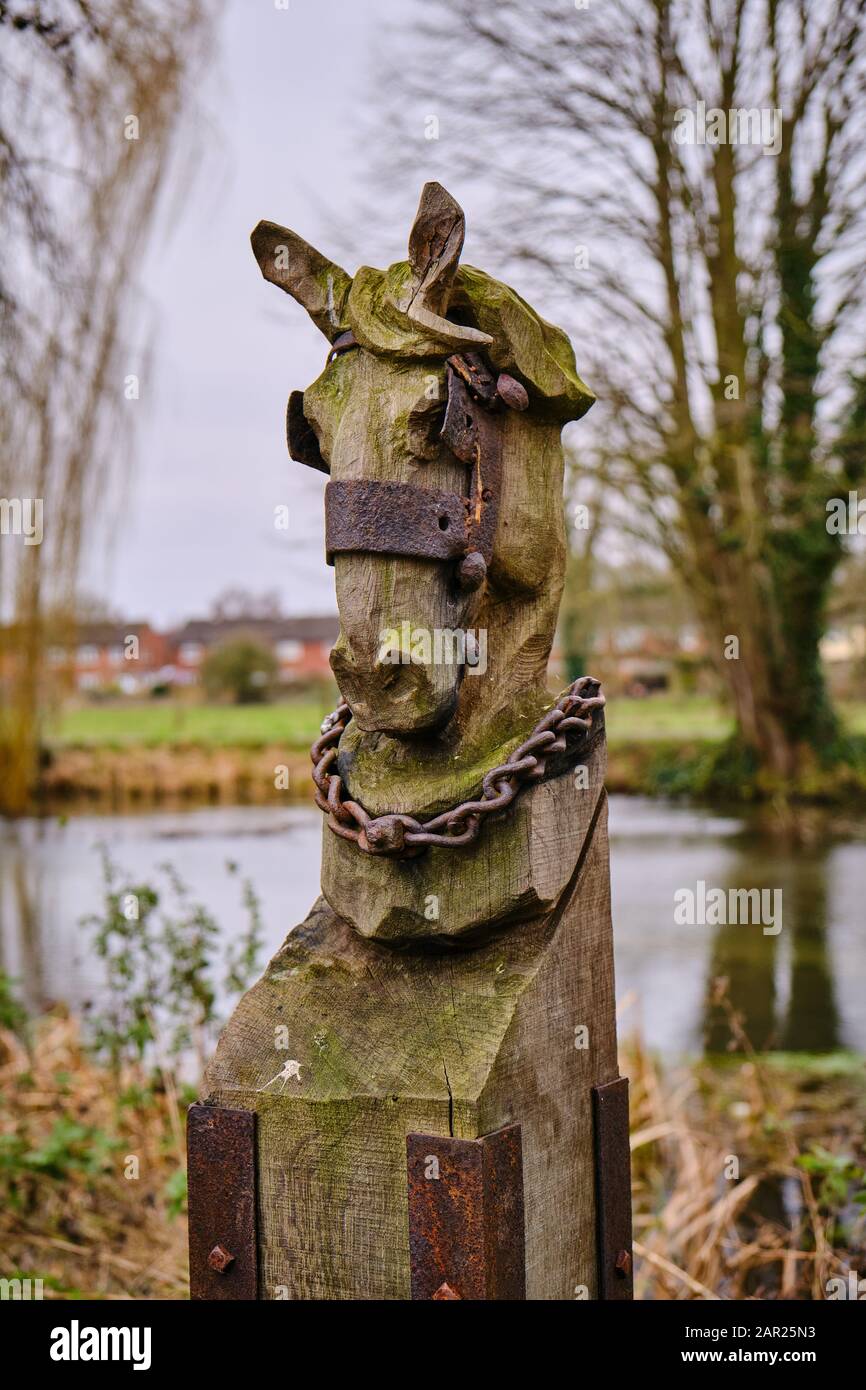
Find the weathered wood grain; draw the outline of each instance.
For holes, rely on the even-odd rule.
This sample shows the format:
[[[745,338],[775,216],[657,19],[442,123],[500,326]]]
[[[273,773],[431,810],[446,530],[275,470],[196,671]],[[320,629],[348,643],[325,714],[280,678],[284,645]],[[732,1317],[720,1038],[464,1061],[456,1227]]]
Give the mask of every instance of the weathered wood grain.
[[[245,996],[227,1027],[208,1071],[204,1095],[215,1102],[259,1112],[260,1278],[263,1297],[352,1299],[409,1297],[405,1135],[413,1131],[473,1138],[515,1120],[523,1129],[527,1230],[527,1297],[545,1299],[572,1297],[578,1284],[595,1291],[595,1237],[590,1086],[616,1075],[605,804],[603,794],[585,840],[585,852],[556,912],[499,932],[470,950],[442,952],[394,948],[361,938],[321,900],[272,961],[262,981]],[[299,1076],[273,1083],[287,1059],[298,1063]],[[578,1026],[588,1028],[589,1047],[575,1047]]]

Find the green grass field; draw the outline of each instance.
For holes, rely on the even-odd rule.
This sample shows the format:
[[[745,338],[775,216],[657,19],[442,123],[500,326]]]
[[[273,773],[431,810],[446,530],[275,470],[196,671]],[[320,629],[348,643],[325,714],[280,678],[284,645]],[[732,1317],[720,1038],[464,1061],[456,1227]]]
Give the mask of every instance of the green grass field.
[[[68,708],[47,732],[49,744],[56,747],[111,747],[192,744],[208,747],[253,747],[273,743],[305,748],[315,737],[324,714],[332,706],[326,701],[305,700],[258,706],[218,706],[155,702],[144,704],[97,704]],[[732,732],[732,720],[715,700],[705,696],[684,697],[664,694],[641,699],[612,699],[607,710],[608,737],[611,746],[658,741],[721,741]],[[866,735],[866,701],[844,706],[842,711],[846,726],[852,732]]]
[[[611,744],[664,740],[685,742],[695,740],[718,741],[725,739],[733,732],[733,719],[717,701],[707,696],[674,696],[664,694],[641,699],[614,699],[608,709],[607,720],[608,739]],[[844,726],[850,734],[866,735],[866,701],[839,704],[839,710]]]
[[[46,731],[48,744],[55,747],[121,747],[190,744],[212,747],[252,747],[282,742],[292,746],[307,746],[317,734],[322,720],[329,707],[320,702],[302,701],[281,704],[234,706],[193,705],[156,701],[146,704],[99,704],[68,708]]]
[[[660,694],[640,699],[621,698],[610,701],[606,713],[606,724],[609,744],[641,742],[660,740],[698,740],[721,741],[733,731],[733,720],[713,698],[706,696],[678,696]]]

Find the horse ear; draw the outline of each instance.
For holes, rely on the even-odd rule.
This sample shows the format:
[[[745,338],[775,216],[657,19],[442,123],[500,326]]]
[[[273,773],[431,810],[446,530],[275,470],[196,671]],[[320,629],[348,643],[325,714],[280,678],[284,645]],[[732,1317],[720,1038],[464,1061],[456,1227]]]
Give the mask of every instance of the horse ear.
[[[322,333],[332,342],[345,328],[342,315],[351,284],[351,277],[340,267],[317,251],[291,230],[269,221],[260,221],[251,235],[252,248],[264,278],[277,285],[303,306]]]
[[[413,277],[405,309],[408,316],[423,327],[468,342],[491,344],[490,336],[470,327],[455,324],[444,319],[457,270],[465,233],[465,220],[463,209],[439,182],[428,182],[423,187],[418,208],[409,239],[409,259]]]
[[[465,236],[465,215],[456,200],[437,182],[427,182],[422,190],[420,201],[409,239],[409,258],[415,280],[415,292],[432,312],[445,314]]]

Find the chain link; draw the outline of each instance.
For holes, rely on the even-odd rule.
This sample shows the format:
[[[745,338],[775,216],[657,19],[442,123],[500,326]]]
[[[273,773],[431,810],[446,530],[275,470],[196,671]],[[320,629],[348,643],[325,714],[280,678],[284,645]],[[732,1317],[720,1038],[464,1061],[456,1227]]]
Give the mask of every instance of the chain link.
[[[567,751],[567,735],[578,728],[585,736],[593,725],[593,712],[604,707],[605,699],[598,681],[585,675],[573,683],[559,698],[553,708],[544,715],[525,742],[512,753],[506,762],[488,772],[483,779],[480,799],[466,801],[423,822],[405,813],[391,813],[372,818],[360,803],[344,798],[345,788],[335,767],[339,741],[352,716],[350,707],[344,701],[322,723],[320,736],[311,747],[316,804],[327,815],[329,828],[338,835],[355,843],[365,853],[405,858],[417,856],[429,846],[457,847],[474,842],[486,817],[506,810],[525,786],[543,780],[549,756]]]

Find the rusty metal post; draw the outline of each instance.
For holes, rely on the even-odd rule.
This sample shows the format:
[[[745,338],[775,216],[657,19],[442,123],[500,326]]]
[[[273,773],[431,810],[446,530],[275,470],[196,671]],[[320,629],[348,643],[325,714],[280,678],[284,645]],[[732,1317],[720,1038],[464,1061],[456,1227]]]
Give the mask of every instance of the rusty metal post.
[[[525,1238],[521,1130],[517,1124],[478,1139],[470,1140],[420,1134],[407,1135],[411,1296],[413,1300],[525,1300]]]
[[[258,1299],[256,1184],[256,1113],[194,1103],[189,1109],[187,1126],[190,1296],[193,1300],[254,1300]]]
[[[593,1087],[593,1100],[596,1188],[596,1218],[598,1242],[598,1297],[602,1300],[631,1300],[633,1296],[633,1263],[628,1091],[628,1078],[618,1078],[611,1082]]]

